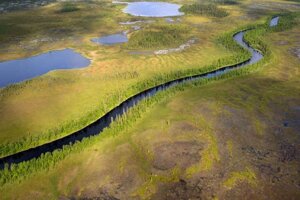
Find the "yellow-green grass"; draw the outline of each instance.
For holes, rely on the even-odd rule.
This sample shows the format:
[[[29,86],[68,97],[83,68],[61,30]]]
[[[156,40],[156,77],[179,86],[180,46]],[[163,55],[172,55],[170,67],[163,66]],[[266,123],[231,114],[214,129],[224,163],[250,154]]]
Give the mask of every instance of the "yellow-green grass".
[[[113,137],[103,140],[81,152],[72,154],[57,166],[47,172],[38,172],[22,182],[3,186],[0,191],[1,195],[4,199],[20,198],[25,199],[56,199],[60,197],[90,197],[94,195],[99,195],[99,188],[104,189],[108,194],[121,198],[151,198],[159,189],[162,185],[177,181],[182,178],[195,178],[203,176],[214,177],[215,195],[221,199],[227,194],[229,188],[234,191],[236,187],[241,197],[250,191],[258,199],[262,194],[276,199],[278,192],[290,198],[299,194],[298,188],[290,182],[293,175],[299,168],[299,162],[278,164],[278,159],[270,157],[266,160],[267,164],[278,165],[284,170],[288,168],[291,175],[284,179],[289,191],[278,191],[276,183],[273,189],[269,181],[256,168],[256,163],[250,163],[252,157],[240,151],[241,147],[252,146],[263,148],[263,151],[274,147],[278,141],[269,140],[274,133],[264,129],[263,134],[257,134],[256,119],[260,119],[268,129],[281,124],[282,117],[280,113],[287,111],[298,105],[300,97],[300,88],[299,59],[289,51],[295,44],[300,31],[298,26],[289,31],[280,33],[274,33],[264,38],[272,50],[272,58],[270,62],[259,68],[259,71],[249,75],[215,82],[180,92],[149,109],[132,128]],[[216,138],[216,147],[219,154],[219,161],[212,164],[211,168],[205,171],[199,171],[190,177],[185,177],[187,168],[178,167],[163,171],[153,168],[154,153],[158,144],[165,143],[169,145],[175,142],[186,142],[197,141],[205,145],[198,158],[202,158],[210,145],[202,135],[208,128]],[[292,141],[297,138],[297,131],[289,129],[284,139]],[[250,186],[243,190],[239,186],[248,182]],[[221,178],[214,176],[217,172],[226,173]],[[280,41],[286,41],[286,44],[277,48]],[[262,188],[271,187],[267,190],[259,190]],[[232,159],[226,159],[229,155]]]
[[[116,32],[129,27],[119,27],[118,22],[137,18],[122,14],[120,5],[113,5],[108,2],[86,4],[78,4],[79,10],[75,12],[61,13],[56,12],[64,5],[60,4],[54,4],[31,11],[21,11],[1,15],[1,19],[4,24],[14,24],[14,27],[23,27],[25,31],[11,32],[2,36],[15,37],[17,33],[22,35],[22,44],[29,45],[33,39],[46,37],[81,37],[77,40],[72,39],[54,42],[38,43],[32,46],[39,48],[30,51],[22,49],[12,40],[3,39],[3,50],[14,49],[13,53],[3,51],[0,56],[5,60],[33,55],[52,49],[58,49],[70,47],[80,52],[92,60],[91,66],[87,68],[78,70],[64,70],[52,72],[28,82],[1,90],[0,104],[0,113],[2,117],[0,124],[0,144],[15,143],[27,139],[34,140],[34,145],[40,144],[68,134],[79,129],[95,120],[127,97],[140,91],[128,89],[140,82],[181,70],[200,68],[219,59],[233,54],[214,42],[216,38],[226,32],[234,30],[232,26],[240,26],[251,23],[251,19],[241,19],[242,11],[239,6],[225,6],[231,14],[223,20],[208,19],[209,23],[203,23],[203,17],[199,21],[191,20],[191,15],[182,17],[183,25],[190,26],[196,26],[194,34],[200,41],[184,52],[161,56],[145,55],[147,56],[130,55],[125,48],[118,46],[114,47],[100,46],[90,42],[90,38]],[[46,30],[64,29],[68,27],[67,33],[54,33]],[[23,23],[26,18],[32,23]],[[260,21],[265,20],[264,16]],[[120,84],[115,84],[116,80]]]
[[[236,15],[228,16],[226,20],[220,20],[216,21],[212,19],[210,23],[199,23],[194,34],[200,41],[184,52],[160,56],[148,55],[131,55],[121,46],[110,47],[97,45],[90,42],[90,38],[116,32],[129,27],[119,27],[118,22],[129,20],[129,16],[122,14],[120,5],[112,5],[108,3],[91,4],[79,4],[80,10],[61,14],[56,12],[61,8],[61,4],[51,4],[45,7],[27,11],[14,12],[1,15],[0,21],[19,27],[24,27],[24,33],[20,31],[14,34],[21,34],[24,45],[28,45],[32,40],[46,36],[57,38],[46,30],[68,28],[70,32],[61,33],[65,36],[80,37],[79,41],[70,39],[56,42],[48,42],[40,44],[38,48],[32,51],[26,51],[18,46],[14,41],[2,39],[3,49],[14,49],[13,53],[3,51],[1,55],[2,61],[37,54],[52,49],[58,49],[70,47],[86,56],[92,60],[91,65],[85,69],[75,70],[62,70],[52,72],[28,82],[19,84],[13,87],[1,89],[1,96],[0,115],[2,116],[0,124],[0,144],[13,143],[29,137],[36,137],[46,135],[50,132],[55,132],[57,138],[79,129],[102,115],[127,97],[138,92],[129,90],[130,86],[137,85],[143,81],[176,71],[199,68],[233,54],[215,43],[216,38],[226,32],[235,30],[231,27],[251,23],[251,20],[240,20]],[[182,17],[184,25],[193,25],[187,21]],[[55,138],[49,138],[39,141],[42,143]],[[26,18],[30,23],[23,23]],[[234,10],[240,10],[237,6]]]
[[[223,183],[225,187],[229,188],[227,189],[231,189],[235,186],[241,182],[246,182],[254,186],[257,184],[256,181],[256,176],[252,169],[248,168],[247,168],[243,171],[237,172],[233,172],[231,173],[229,178]]]

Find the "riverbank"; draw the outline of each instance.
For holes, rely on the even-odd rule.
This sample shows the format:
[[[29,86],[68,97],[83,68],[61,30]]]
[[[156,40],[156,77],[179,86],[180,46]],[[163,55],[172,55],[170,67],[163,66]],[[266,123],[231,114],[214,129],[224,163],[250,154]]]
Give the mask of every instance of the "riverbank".
[[[8,199],[21,197],[31,199],[34,195],[35,199],[55,198],[69,199],[74,198],[149,199],[190,198],[247,199],[267,198],[278,199],[286,198],[291,199],[299,195],[297,183],[298,179],[299,160],[297,152],[299,142],[298,127],[291,123],[285,126],[283,122],[297,120],[297,108],[299,100],[299,59],[288,50],[297,48],[297,38],[300,30],[297,26],[290,30],[271,34],[262,38],[272,51],[271,60],[253,71],[240,77],[229,78],[194,87],[183,91],[174,93],[159,103],[155,103],[152,108],[145,104],[145,110],[141,111],[142,115],[135,111],[128,114],[127,119],[137,113],[137,118],[132,119],[133,126],[129,126],[127,130],[122,130],[122,125],[115,123],[114,132],[107,132],[110,137],[104,137],[98,140],[90,146],[60,161],[58,165],[48,170],[36,173],[20,183],[10,184],[2,188],[1,195]],[[278,49],[278,44],[283,41],[287,42]]]
[[[100,33],[104,35],[117,32],[121,29],[119,22],[131,20],[137,18],[122,14],[120,5],[116,6],[106,3],[100,4],[90,4],[78,5],[81,10],[62,14],[57,12],[61,5],[57,4],[32,11],[9,13],[0,17],[7,23],[13,23],[25,29],[31,27],[32,32],[23,39],[25,43],[33,38],[45,37],[53,32],[45,33],[44,30],[60,29],[65,26],[70,28],[61,33],[68,39],[68,36],[81,37],[77,40],[54,42],[47,42],[43,45],[37,42],[38,49],[25,51],[14,45],[16,41],[2,42],[4,49],[14,48],[14,52],[1,53],[1,57],[7,60],[38,53],[53,49],[64,47],[72,48],[91,60],[92,64],[87,69],[67,71],[56,71],[30,81],[0,90],[1,111],[2,117],[0,123],[0,142],[1,146],[8,146],[10,151],[16,152],[22,149],[27,149],[65,136],[91,123],[127,98],[147,88],[190,73],[197,70],[204,70],[210,63],[217,67],[223,64],[236,63],[235,56],[240,56],[218,45],[215,41],[218,36],[228,31],[232,31],[231,27],[225,21],[216,21],[212,18],[212,23],[202,24],[197,29],[196,35],[202,42],[194,45],[184,52],[161,56],[149,55],[131,55],[119,46],[108,47],[90,43],[90,38],[99,37]],[[252,21],[238,20],[235,15],[226,19],[233,19],[237,25],[244,25]],[[49,28],[46,22],[52,21],[56,17],[63,18],[63,21],[55,20]],[[22,20],[33,18],[31,24],[22,25]],[[184,16],[182,23],[189,25]],[[3,155],[13,153],[2,150]],[[234,60],[224,63],[225,58]],[[23,31],[12,31],[21,35]],[[90,12],[92,11],[100,10],[103,12]],[[116,80],[121,84],[114,84]],[[5,48],[6,43],[10,48]],[[90,21],[91,17],[96,21]]]

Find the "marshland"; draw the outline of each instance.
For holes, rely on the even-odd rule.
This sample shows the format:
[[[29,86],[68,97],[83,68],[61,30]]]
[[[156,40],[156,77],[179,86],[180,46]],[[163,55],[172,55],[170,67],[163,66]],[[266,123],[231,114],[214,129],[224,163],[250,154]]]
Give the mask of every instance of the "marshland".
[[[272,0],[199,0],[148,2],[95,0],[87,1],[38,1],[2,0],[0,4],[0,88],[0,193],[1,199],[296,199],[300,197],[300,145],[300,77],[299,73],[300,25],[300,5],[298,1]],[[179,50],[174,50],[185,44],[190,45]],[[164,50],[163,54],[155,53]],[[66,51],[70,54],[58,53]]]

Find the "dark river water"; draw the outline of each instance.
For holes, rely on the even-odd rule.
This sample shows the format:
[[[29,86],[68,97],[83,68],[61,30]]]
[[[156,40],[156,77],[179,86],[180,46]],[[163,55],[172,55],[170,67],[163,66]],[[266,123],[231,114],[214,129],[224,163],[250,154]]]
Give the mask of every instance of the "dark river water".
[[[102,117],[86,127],[76,132],[57,140],[14,154],[0,159],[0,168],[4,168],[4,163],[10,164],[14,163],[18,163],[32,159],[40,157],[42,153],[51,152],[58,149],[62,149],[64,145],[74,144],[76,141],[80,141],[84,138],[99,134],[103,131],[103,129],[109,126],[113,120],[122,115],[130,108],[134,106],[139,102],[144,99],[152,96],[158,92],[169,88],[176,85],[188,82],[205,78],[213,78],[237,69],[243,67],[259,62],[263,57],[263,55],[251,47],[246,44],[243,39],[244,34],[247,30],[236,33],[233,37],[236,42],[251,52],[252,55],[251,58],[245,61],[231,66],[227,66],[207,73],[186,77],[170,81],[165,83],[146,90],[139,93],[129,98],[110,111]]]

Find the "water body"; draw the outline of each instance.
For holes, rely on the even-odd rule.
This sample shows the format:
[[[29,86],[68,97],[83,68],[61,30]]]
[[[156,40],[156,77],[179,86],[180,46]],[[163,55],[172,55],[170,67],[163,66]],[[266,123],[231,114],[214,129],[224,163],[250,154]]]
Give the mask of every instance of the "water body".
[[[263,58],[263,55],[261,53],[254,49],[248,46],[248,44],[246,44],[243,40],[245,32],[246,31],[241,31],[243,32],[240,32],[234,35],[234,37],[233,37],[236,42],[240,45],[245,48],[250,52],[251,52],[251,56],[252,55],[250,59],[247,63],[247,65],[254,64],[256,63]]]
[[[271,26],[269,27],[273,27],[278,25],[279,21],[279,17],[278,16],[273,18],[272,18],[269,25]]]
[[[118,34],[114,34],[105,36],[99,38],[95,38],[91,39],[91,41],[99,44],[106,45],[112,45],[128,42],[128,39],[126,34],[124,33],[116,33]]]
[[[84,57],[80,54],[71,49],[65,49],[63,50],[59,50],[51,51],[35,56],[27,58],[8,61],[0,62],[0,87],[4,87],[13,84],[17,83],[37,77],[47,73],[54,70],[63,69],[69,69],[82,68],[87,66],[90,64],[90,60]]]
[[[13,163],[18,163],[39,157],[43,154],[47,152],[52,152],[58,149],[62,149],[64,145],[74,144],[75,142],[80,141],[84,138],[96,135],[101,134],[104,128],[109,127],[112,121],[116,119],[117,117],[122,115],[130,108],[134,106],[143,99],[148,98],[154,95],[158,92],[169,88],[176,85],[197,80],[207,78],[211,78],[216,77],[237,69],[243,67],[256,63],[262,59],[264,56],[244,42],[244,35],[248,30],[238,32],[238,33],[233,36],[234,40],[240,45],[250,51],[252,55],[250,59],[234,65],[223,67],[219,69],[209,72],[202,74],[176,79],[157,86],[151,88],[141,92],[129,98],[110,111],[93,123],[78,131],[55,141],[44,144],[40,146],[29,149],[0,159],[0,168],[3,168],[5,162],[9,165]]]
[[[179,16],[184,15],[184,13],[179,11],[179,9],[181,5],[171,3],[161,2],[133,2],[128,4],[123,10],[123,12],[129,14],[136,16],[151,17],[166,17]]]

